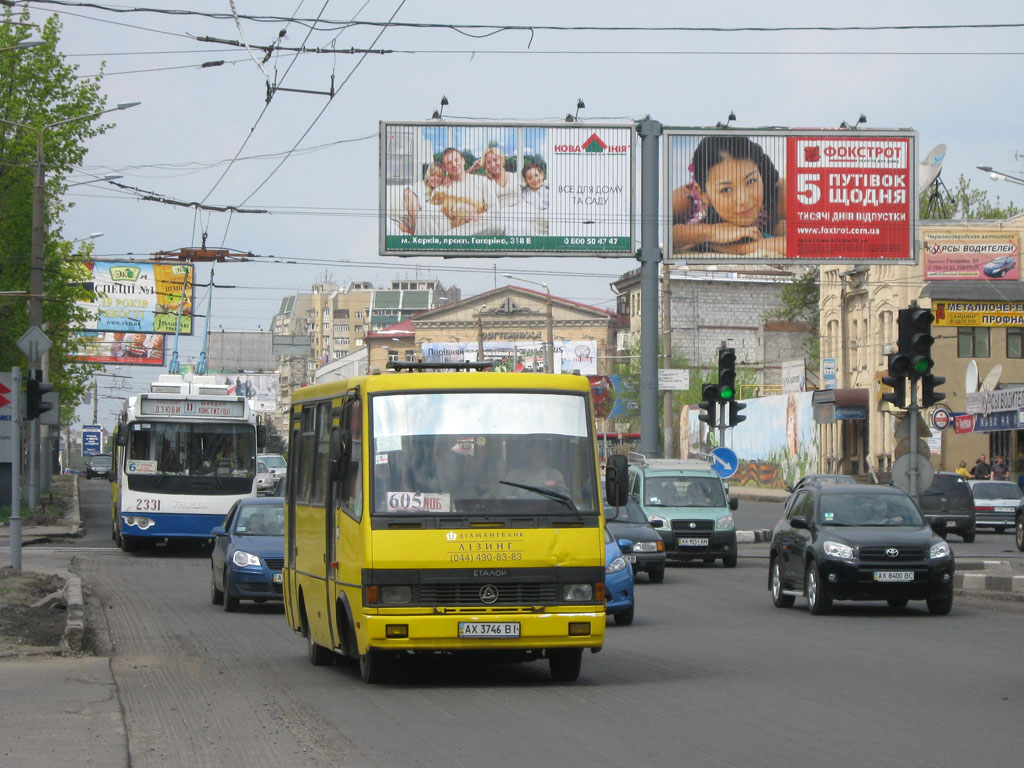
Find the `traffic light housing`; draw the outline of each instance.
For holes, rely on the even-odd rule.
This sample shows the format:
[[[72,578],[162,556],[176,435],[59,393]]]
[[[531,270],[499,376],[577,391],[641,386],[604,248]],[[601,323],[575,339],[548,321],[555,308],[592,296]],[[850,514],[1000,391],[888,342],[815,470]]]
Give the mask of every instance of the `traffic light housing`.
[[[735,369],[736,359],[735,349],[722,347],[718,351],[718,376],[717,397],[718,401],[724,404],[734,401],[736,393],[736,373]]]
[[[899,311],[898,324],[898,337],[900,366],[906,365],[909,369],[906,375],[915,381],[930,373],[934,365],[930,352],[934,339],[931,332],[931,327],[935,317],[930,310],[922,307],[913,306]]]
[[[717,423],[716,416],[718,401],[718,387],[714,384],[709,383],[702,386],[702,401],[698,404],[701,411],[698,417],[700,421],[707,423],[710,428],[714,429]]]
[[[50,411],[53,407],[52,403],[44,402],[43,395],[54,390],[52,383],[39,381],[34,375],[25,379],[25,421],[37,420],[41,413]]]
[[[740,423],[746,420],[747,416],[740,414],[742,410],[746,409],[747,405],[735,399],[729,402],[728,409],[729,416],[728,421],[728,427],[735,427]]]
[[[935,391],[935,387],[940,386],[946,382],[945,377],[937,376],[929,373],[922,376],[922,400],[921,405],[926,408],[940,402],[945,399],[945,393]]]
[[[892,388],[892,392],[883,393],[882,400],[890,403],[899,409],[906,409],[907,380],[909,373],[910,360],[908,356],[893,353],[888,355],[888,375],[881,378],[882,383]]]

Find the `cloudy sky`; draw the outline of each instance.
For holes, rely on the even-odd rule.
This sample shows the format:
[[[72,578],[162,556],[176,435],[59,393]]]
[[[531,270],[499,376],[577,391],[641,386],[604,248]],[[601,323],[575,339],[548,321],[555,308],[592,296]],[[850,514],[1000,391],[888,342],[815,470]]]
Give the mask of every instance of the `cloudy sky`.
[[[140,106],[110,115],[116,126],[95,141],[72,183],[115,173],[130,191],[105,184],[82,184],[69,190],[64,232],[69,239],[101,231],[95,254],[105,258],[134,257],[201,244],[257,255],[253,262],[217,266],[211,325],[213,329],[266,329],[283,296],[304,290],[324,276],[337,283],[367,279],[382,285],[396,277],[436,277],[470,295],[507,282],[502,271],[549,283],[557,295],[608,309],[615,307],[609,283],[637,263],[630,259],[383,259],[378,252],[378,122],[428,119],[446,95],[444,117],[454,119],[561,121],[582,98],[581,121],[635,121],[647,115],[667,126],[712,126],[735,110],[737,126],[835,127],[864,113],[869,128],[915,128],[920,156],[941,142],[949,146],[942,178],[952,187],[961,172],[977,187],[1024,207],[1024,187],[990,180],[977,164],[1024,176],[1018,92],[1024,15],[1018,3],[866,0],[854,3],[733,1],[728,3],[523,0],[508,4],[430,0],[145,0],[137,5],[99,2],[29,2],[36,19],[56,12],[63,22],[61,49],[83,77],[105,71],[102,88],[110,104],[141,100]],[[271,211],[230,214],[143,200],[147,194],[181,202]],[[322,52],[278,51],[264,62],[262,52],[201,38]],[[182,361],[198,356],[198,338],[182,343]],[[198,289],[197,304],[205,308],[206,288]],[[280,87],[268,104],[267,83]]]

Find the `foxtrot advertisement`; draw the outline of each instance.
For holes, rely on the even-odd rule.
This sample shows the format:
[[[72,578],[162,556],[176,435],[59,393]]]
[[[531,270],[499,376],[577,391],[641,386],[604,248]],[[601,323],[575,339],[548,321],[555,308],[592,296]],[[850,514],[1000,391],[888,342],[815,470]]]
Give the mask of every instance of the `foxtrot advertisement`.
[[[428,123],[382,123],[380,130],[381,183],[380,188],[380,251],[382,255],[548,255],[633,256],[635,248],[633,191],[635,130],[631,125],[461,124],[435,121]]]
[[[81,304],[90,312],[91,320],[85,325],[90,331],[142,334],[158,333],[190,335],[192,331],[193,270],[192,264],[171,264],[95,262],[86,264],[94,284],[95,301]]]
[[[665,240],[672,259],[695,263],[719,263],[858,262],[915,263],[916,189],[916,133],[909,131],[678,130],[666,129],[665,196],[669,210]]]

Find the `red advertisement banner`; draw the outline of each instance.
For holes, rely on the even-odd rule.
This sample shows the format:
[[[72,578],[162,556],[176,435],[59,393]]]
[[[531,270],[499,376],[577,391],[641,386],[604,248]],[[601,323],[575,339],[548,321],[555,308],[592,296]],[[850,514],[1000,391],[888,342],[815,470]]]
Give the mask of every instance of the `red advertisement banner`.
[[[665,174],[670,215],[666,238],[672,259],[699,263],[878,262],[911,264],[917,260],[913,236],[916,224],[916,134],[911,131],[798,130],[778,129],[757,131],[668,129]]]

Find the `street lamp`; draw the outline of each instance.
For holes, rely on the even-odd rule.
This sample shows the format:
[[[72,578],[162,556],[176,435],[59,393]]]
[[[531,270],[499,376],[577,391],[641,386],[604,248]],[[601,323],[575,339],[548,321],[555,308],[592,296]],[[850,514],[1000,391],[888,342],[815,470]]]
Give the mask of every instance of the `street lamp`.
[[[506,273],[502,273],[502,276],[506,278],[532,284],[537,285],[545,289],[547,296],[547,316],[546,320],[547,326],[547,346],[545,358],[545,371],[549,373],[554,373],[553,323],[552,306],[550,287],[547,284],[519,277]]]
[[[1013,183],[1024,185],[1024,179],[1019,178],[1003,172],[994,170],[991,166],[977,166],[977,168],[988,173],[991,178],[996,181],[1007,181]]]
[[[27,40],[17,43],[16,45],[0,48],[0,52],[4,52],[11,51],[28,49],[39,46],[45,45],[47,41],[39,40]]]
[[[102,232],[95,232],[80,238],[74,239],[68,242],[71,244],[88,240],[92,240],[103,236],[105,234]]]

